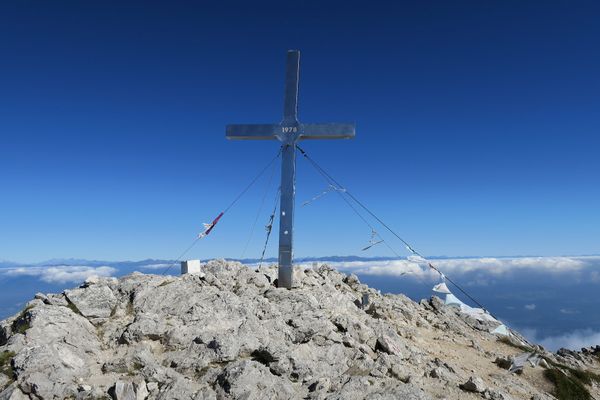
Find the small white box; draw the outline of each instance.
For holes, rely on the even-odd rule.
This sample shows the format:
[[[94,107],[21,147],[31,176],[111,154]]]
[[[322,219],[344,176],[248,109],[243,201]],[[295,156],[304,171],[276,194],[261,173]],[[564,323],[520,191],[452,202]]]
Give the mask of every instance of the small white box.
[[[181,273],[182,275],[187,274],[202,274],[200,260],[189,260],[185,261],[181,261]]]

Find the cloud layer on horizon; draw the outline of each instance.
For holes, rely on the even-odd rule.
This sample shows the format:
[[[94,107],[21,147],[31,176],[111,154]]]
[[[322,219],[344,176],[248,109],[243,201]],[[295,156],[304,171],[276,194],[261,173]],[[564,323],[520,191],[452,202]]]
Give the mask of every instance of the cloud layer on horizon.
[[[561,348],[566,348],[574,350],[580,350],[581,348],[593,346],[600,344],[600,331],[595,331],[591,329],[576,330],[560,335],[546,337],[537,330],[533,329],[524,329],[520,332],[530,340],[543,346],[548,350],[555,351]]]
[[[476,258],[460,258],[438,259],[432,260],[432,264],[448,275],[471,274],[483,273],[493,277],[509,277],[509,275],[521,272],[539,272],[554,275],[569,273],[586,274],[585,277],[595,282],[600,282],[600,274],[599,270],[587,271],[591,267],[600,266],[600,256],[582,256],[580,257],[525,257],[503,258],[488,257]],[[436,280],[440,277],[437,272],[428,267],[427,262],[422,259],[410,257],[406,259],[353,261],[345,262],[331,262],[327,264],[340,270],[359,274],[385,276],[399,276],[406,275],[421,280]]]
[[[524,272],[538,272],[556,276],[565,273],[569,273],[573,279],[587,279],[591,282],[600,283],[600,256],[584,256],[564,257],[523,257],[503,258],[493,257],[436,259],[431,261],[434,266],[450,276],[469,274],[472,278],[471,285],[487,285],[487,280],[482,277],[510,278],[512,275]],[[419,257],[409,257],[404,259],[345,261],[325,262],[330,266],[345,272],[368,275],[381,276],[405,276],[422,281],[434,281],[439,279],[438,273],[427,266],[427,261]],[[116,267],[110,266],[88,266],[84,265],[74,266],[26,266],[0,269],[0,276],[28,276],[39,277],[43,282],[54,283],[80,282],[92,275],[109,276],[121,273],[117,262]],[[167,263],[153,263],[146,265],[139,265],[138,269],[151,271],[165,268],[171,265]],[[311,268],[314,263],[301,263],[298,266]]]
[[[97,276],[108,277],[117,273],[117,269],[109,266],[89,267],[91,266],[60,266],[40,267],[36,266],[34,267],[28,267],[8,268],[0,270],[1,275],[10,277],[27,276],[36,277],[47,283],[59,284],[70,283],[79,283],[84,281],[91,276]]]
[[[166,269],[167,268],[175,267],[175,265],[180,263],[159,263],[157,264],[149,264],[141,266],[140,267],[141,269],[152,270]]]

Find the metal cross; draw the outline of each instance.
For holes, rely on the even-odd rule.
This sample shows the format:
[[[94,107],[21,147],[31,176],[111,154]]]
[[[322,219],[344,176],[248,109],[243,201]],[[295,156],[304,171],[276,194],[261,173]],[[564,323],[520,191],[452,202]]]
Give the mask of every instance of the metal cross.
[[[355,137],[355,125],[350,123],[328,123],[306,124],[298,122],[297,111],[300,51],[290,50],[287,54],[287,62],[283,121],[278,124],[242,124],[226,125],[226,138],[232,140],[269,140],[276,139],[282,142],[282,161],[280,211],[278,274],[278,288],[292,288],[293,278],[293,227],[295,188],[295,165],[296,143],[301,140],[308,139],[346,139]]]

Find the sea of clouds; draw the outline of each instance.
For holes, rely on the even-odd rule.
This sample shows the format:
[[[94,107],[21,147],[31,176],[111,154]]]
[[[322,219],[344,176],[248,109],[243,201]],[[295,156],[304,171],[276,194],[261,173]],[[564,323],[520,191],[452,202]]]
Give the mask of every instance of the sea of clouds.
[[[439,274],[428,266],[428,262],[432,263],[435,267],[449,276],[468,275],[475,273],[483,273],[492,277],[504,277],[517,276],[524,271],[535,272],[557,276],[563,274],[568,274],[570,279],[583,280],[600,283],[600,256],[560,256],[558,257],[524,257],[438,258],[427,261],[419,257],[409,257],[405,259],[393,259],[373,260],[367,259],[348,261],[316,261],[306,262],[298,265],[305,267],[312,267],[315,263],[320,264],[324,262],[337,269],[363,275],[394,276],[398,277],[408,275],[413,278],[423,280],[432,281],[439,278]],[[79,265],[55,265],[49,266],[41,265],[8,267],[0,268],[0,276],[25,276],[36,277],[46,282],[65,283],[78,283],[92,275],[103,276],[119,275],[121,263],[117,262],[112,265],[95,266]],[[162,270],[174,265],[168,261],[159,263],[137,264],[138,270],[147,271]],[[169,273],[177,272],[179,267],[175,265]]]
[[[504,277],[517,276],[524,272],[535,272],[554,275],[568,274],[571,279],[589,279],[600,284],[600,256],[582,256],[580,257],[525,257],[503,258],[494,257],[434,259],[430,261],[434,266],[448,276],[469,275],[476,273],[483,273],[492,277]],[[341,270],[353,272],[358,274],[388,276],[398,276],[409,275],[414,278],[425,280],[435,280],[439,278],[439,274],[428,266],[427,262],[417,257],[413,258],[404,259],[351,261],[347,262],[329,262],[328,264]]]
[[[35,266],[8,268],[0,269],[0,276],[9,277],[7,278],[23,276],[36,278],[44,282],[49,283],[63,284],[70,283],[80,283],[92,276],[108,277],[117,274],[118,270],[116,268],[108,266],[100,266],[96,267],[88,266],[72,266],[65,265],[61,266]]]

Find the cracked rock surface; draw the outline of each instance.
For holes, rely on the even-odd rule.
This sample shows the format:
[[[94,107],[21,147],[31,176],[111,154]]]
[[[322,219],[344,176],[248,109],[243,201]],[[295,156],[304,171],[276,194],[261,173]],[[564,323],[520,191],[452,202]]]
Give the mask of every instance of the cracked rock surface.
[[[213,260],[202,266],[203,275],[165,276],[135,273],[121,278],[93,278],[79,287],[60,294],[38,294],[21,313],[0,323],[0,352],[8,360],[0,375],[0,399],[281,399],[466,399],[489,398],[522,399],[551,399],[547,384],[540,383],[541,375],[528,369],[521,375],[513,375],[493,362],[497,359],[507,359],[521,351],[489,333],[490,327],[447,307],[437,298],[417,303],[402,295],[384,295],[360,283],[354,275],[347,276],[326,266],[295,270],[295,289],[278,289],[273,285],[278,270],[273,266],[256,270],[235,262]],[[547,353],[550,359],[572,364],[580,361],[571,354],[555,355]],[[360,301],[364,293],[369,295],[369,304],[362,308]]]

